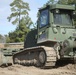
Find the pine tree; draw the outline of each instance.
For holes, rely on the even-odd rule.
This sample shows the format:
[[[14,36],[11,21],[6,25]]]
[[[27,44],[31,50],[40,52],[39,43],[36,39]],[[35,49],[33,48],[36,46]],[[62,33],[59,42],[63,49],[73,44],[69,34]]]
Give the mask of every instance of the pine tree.
[[[33,23],[30,17],[29,18],[29,13],[28,12],[30,11],[29,4],[25,2],[24,2],[21,0],[14,0],[10,5],[11,9],[11,13],[12,12],[8,18],[7,18],[9,21],[9,23],[12,19],[12,24],[15,25],[17,25],[17,27],[15,31],[11,32],[9,32],[9,38],[10,38],[9,42],[23,42],[24,40],[24,38],[26,35],[30,30],[31,23],[32,25]]]

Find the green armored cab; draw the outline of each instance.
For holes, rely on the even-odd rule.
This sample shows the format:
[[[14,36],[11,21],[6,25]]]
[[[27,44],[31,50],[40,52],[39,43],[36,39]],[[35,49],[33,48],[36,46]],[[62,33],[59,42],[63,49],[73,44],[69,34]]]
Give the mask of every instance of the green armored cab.
[[[24,45],[24,50],[13,55],[13,60],[14,64],[30,65],[34,65],[40,67],[44,67],[55,66],[56,62],[59,60],[63,60],[68,59],[66,60],[76,61],[76,29],[74,23],[73,16],[76,14],[74,13],[75,7],[71,5],[63,5],[55,4],[53,5],[48,5],[40,9],[39,10],[40,15],[39,16],[37,24],[37,29],[33,30],[34,31],[29,32],[26,38]]]

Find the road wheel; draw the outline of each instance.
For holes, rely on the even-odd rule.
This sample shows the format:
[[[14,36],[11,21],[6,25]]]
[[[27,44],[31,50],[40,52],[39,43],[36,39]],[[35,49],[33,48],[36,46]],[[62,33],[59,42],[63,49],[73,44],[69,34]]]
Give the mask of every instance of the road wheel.
[[[46,60],[46,55],[44,51],[41,51],[39,54],[39,59],[40,63],[44,64]]]
[[[46,53],[44,51],[40,51],[42,52],[39,52],[38,59],[36,65],[37,67],[41,67],[44,66],[44,65],[46,61]]]

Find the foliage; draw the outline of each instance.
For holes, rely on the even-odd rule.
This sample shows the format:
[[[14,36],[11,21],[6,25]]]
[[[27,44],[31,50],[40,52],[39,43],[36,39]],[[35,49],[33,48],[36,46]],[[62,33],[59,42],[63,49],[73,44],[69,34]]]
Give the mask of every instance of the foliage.
[[[8,36],[9,35],[5,35],[6,43],[9,43],[9,39],[10,40]]]
[[[57,3],[57,0],[48,0],[46,4],[44,4],[44,6],[49,4],[53,4]]]
[[[76,0],[59,0],[58,3],[61,4],[76,4]]]
[[[28,26],[28,24],[33,22],[30,22],[30,20],[28,20],[27,25],[25,20],[27,20],[23,18],[21,19],[19,26],[17,26],[16,30],[14,32],[11,32],[9,33],[9,37],[11,39],[10,42],[23,42],[26,36],[27,33],[30,31],[29,27]],[[26,25],[25,24],[26,24]]]
[[[6,41],[6,37],[0,34],[0,43],[5,43]]]
[[[30,30],[31,23],[32,25],[33,23],[30,17],[29,18],[29,13],[28,12],[30,11],[29,4],[25,2],[24,2],[21,0],[15,0],[10,4],[11,8],[11,13],[12,11],[11,15],[7,18],[10,22],[13,18],[14,20],[13,19],[12,24],[17,25],[17,27],[15,31],[11,32],[9,32],[9,39],[8,37],[7,42],[23,42],[24,40],[24,38],[26,35]]]
[[[3,37],[0,33],[0,43],[2,43],[2,39]]]
[[[0,33],[0,39],[3,37]]]
[[[24,2],[21,0],[15,0],[10,4],[11,8],[11,12],[12,12],[9,17],[6,18],[9,20],[9,23],[12,19],[13,18],[15,19],[12,21],[12,25],[13,23],[14,25],[19,23],[22,16],[27,16],[28,14],[29,9],[30,11],[29,6],[29,4],[25,2]]]
[[[68,4],[68,0],[59,0],[58,3],[61,4]]]
[[[49,3],[54,4],[55,0],[51,0],[47,1],[48,2],[44,5],[51,4]]]

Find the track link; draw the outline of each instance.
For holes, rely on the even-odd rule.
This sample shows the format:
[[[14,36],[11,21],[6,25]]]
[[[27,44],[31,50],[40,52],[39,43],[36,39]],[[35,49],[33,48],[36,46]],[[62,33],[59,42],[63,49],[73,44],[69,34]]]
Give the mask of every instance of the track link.
[[[43,47],[46,53],[46,58],[47,56],[46,62],[44,66],[44,68],[48,67],[52,67],[55,66],[56,60],[56,54],[55,50],[51,47],[44,47],[46,46]]]
[[[13,57],[13,61],[16,65],[16,63],[23,65],[24,64],[25,65],[29,64],[30,65],[35,65],[42,68],[52,67],[55,66],[56,60],[56,54],[55,50],[51,47],[41,46],[36,46],[38,47],[34,47],[25,49],[22,51],[18,53],[16,53]],[[22,56],[23,56],[23,57],[22,58]]]

